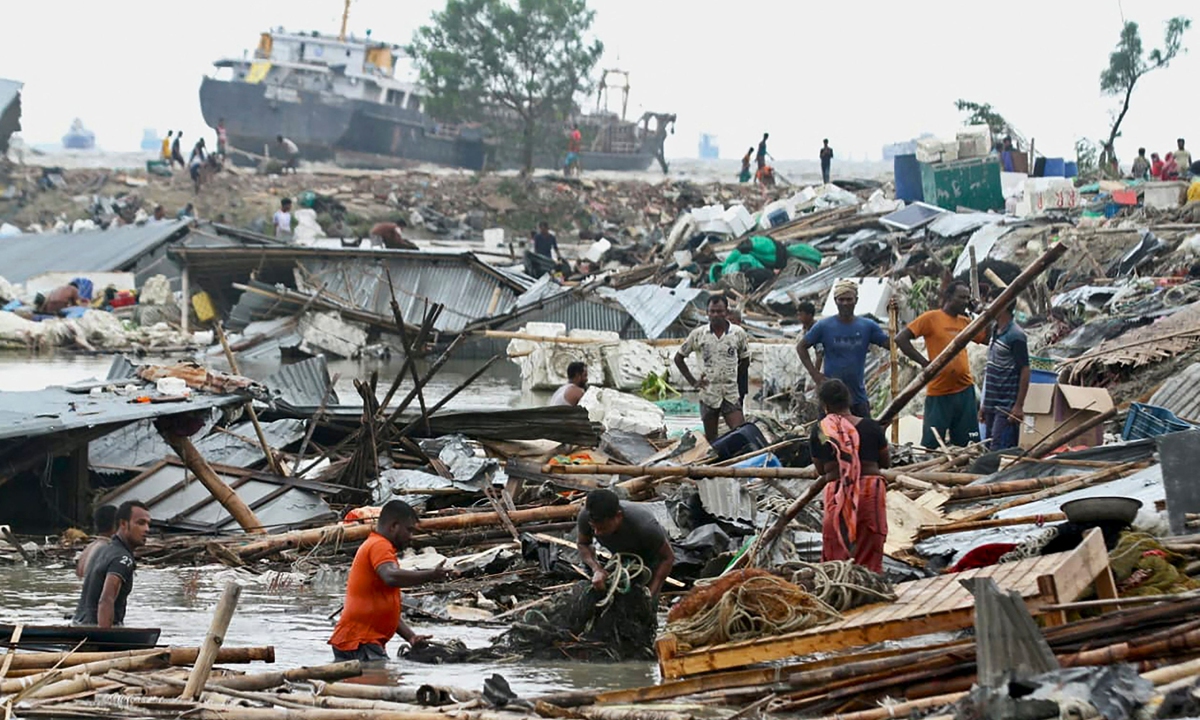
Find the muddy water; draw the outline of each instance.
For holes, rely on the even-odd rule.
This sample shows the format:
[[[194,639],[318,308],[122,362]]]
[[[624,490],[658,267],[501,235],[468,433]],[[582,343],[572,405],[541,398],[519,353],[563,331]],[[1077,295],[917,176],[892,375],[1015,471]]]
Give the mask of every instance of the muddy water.
[[[161,644],[197,645],[203,638],[224,580],[238,578],[245,586],[227,638],[229,645],[275,645],[277,668],[332,662],[328,640],[333,625],[327,617],[341,605],[345,580],[335,573],[328,581],[319,577],[311,584],[272,587],[222,567],[168,569],[143,568],[138,571],[126,621],[131,626],[162,627]],[[652,663],[591,663],[514,661],[477,664],[426,666],[397,659],[366,677],[365,682],[414,684],[429,683],[480,689],[484,678],[499,672],[519,694],[527,695],[577,689],[616,689],[654,684],[658,672]],[[73,613],[80,586],[72,568],[0,567],[0,622],[22,621],[53,625]],[[111,357],[62,355],[36,358],[0,355],[0,391],[30,390],[106,376]],[[519,371],[510,363],[499,363],[448,404],[451,409],[543,406],[550,394],[521,391]],[[341,374],[336,386],[343,403],[358,403],[352,381],[378,369],[381,395],[402,364],[400,360],[385,361],[334,361],[329,372]],[[418,631],[442,640],[459,639],[470,647],[484,647],[502,628],[439,623],[413,617],[409,623]],[[478,365],[471,361],[448,363],[425,391],[431,404],[462,382]],[[668,418],[672,430],[699,425],[696,418]],[[242,369],[259,378],[275,368],[269,365]]]

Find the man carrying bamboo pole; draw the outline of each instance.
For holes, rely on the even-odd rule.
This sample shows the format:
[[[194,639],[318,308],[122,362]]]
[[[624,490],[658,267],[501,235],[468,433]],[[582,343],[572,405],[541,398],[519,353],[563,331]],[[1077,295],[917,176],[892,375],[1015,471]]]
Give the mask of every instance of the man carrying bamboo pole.
[[[978,405],[967,353],[960,352],[928,384],[926,394],[922,447],[936,450],[939,446],[938,438],[946,438],[947,445],[966,446],[979,440],[978,421]],[[971,293],[968,284],[956,280],[949,284],[943,294],[942,307],[922,313],[896,336],[896,344],[907,356],[923,368],[930,364],[930,359],[939,355],[971,321],[965,315],[971,301]],[[929,358],[922,355],[913,345],[913,337],[924,337]],[[987,330],[982,330],[973,340],[978,343],[986,343],[988,339]]]
[[[374,529],[356,553],[349,575],[343,611],[329,641],[336,661],[360,660],[366,662],[386,661],[388,657],[385,646],[395,633],[412,646],[416,647],[428,641],[430,636],[416,634],[404,621],[401,614],[401,588],[444,579],[449,575],[443,563],[430,570],[419,571],[399,569],[397,553],[410,543],[419,518],[411,506],[401,500],[393,500],[383,505]]]
[[[109,543],[97,550],[88,563],[82,590],[72,622],[73,625],[95,626],[106,628],[123,625],[128,597],[131,592],[136,565],[134,550],[143,546],[150,526],[151,516],[146,505],[138,501],[125,501],[116,512],[117,531]]]

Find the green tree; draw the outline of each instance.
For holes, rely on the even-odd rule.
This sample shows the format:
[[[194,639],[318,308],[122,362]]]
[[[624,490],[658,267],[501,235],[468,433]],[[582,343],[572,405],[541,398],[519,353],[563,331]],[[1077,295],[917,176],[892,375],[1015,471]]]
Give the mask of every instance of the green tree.
[[[1108,66],[1100,75],[1100,85],[1103,95],[1123,98],[1122,105],[1111,126],[1107,142],[1103,143],[1100,161],[1101,169],[1118,165],[1114,149],[1115,140],[1120,136],[1120,127],[1129,110],[1132,93],[1138,81],[1149,72],[1167,67],[1173,59],[1185,50],[1182,44],[1182,36],[1190,26],[1191,20],[1181,16],[1170,19],[1166,24],[1163,47],[1145,54],[1138,24],[1134,22],[1125,22],[1116,48],[1110,53]]]
[[[591,74],[604,49],[600,40],[587,38],[595,13],[581,0],[448,0],[444,10],[433,14],[431,23],[417,30],[408,49],[427,93],[426,106],[432,116],[449,121],[487,121],[519,127],[522,165],[527,173],[533,169],[535,144],[547,122],[564,119],[573,109],[575,96],[592,91]]]
[[[1007,120],[996,111],[989,103],[977,103],[959,98],[955,104],[957,109],[968,114],[967,125],[987,125],[994,137],[1001,137],[1012,134],[1015,132]]]

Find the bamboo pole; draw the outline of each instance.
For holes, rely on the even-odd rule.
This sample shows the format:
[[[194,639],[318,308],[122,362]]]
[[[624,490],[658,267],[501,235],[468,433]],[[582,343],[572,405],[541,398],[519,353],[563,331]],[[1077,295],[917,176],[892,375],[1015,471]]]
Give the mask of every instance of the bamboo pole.
[[[326,543],[350,543],[365,540],[374,529],[374,523],[361,524],[338,524],[278,535],[237,547],[234,551],[242,558],[260,557],[287,549],[307,548]],[[500,518],[494,511],[422,518],[418,521],[417,530],[425,533],[496,525],[500,525]],[[580,509],[578,505],[555,505],[514,511],[509,513],[510,520],[517,525],[536,522],[564,520],[576,517]]]
[[[546,474],[635,475],[654,477],[725,478],[729,477],[760,478],[815,479],[817,475],[814,467],[796,468],[789,467],[769,468],[743,468],[708,465],[661,466],[618,465],[612,464],[573,465],[544,464],[541,471]],[[881,470],[880,474],[888,480],[893,480],[902,475],[925,481],[949,484],[961,484],[975,481],[985,476],[967,473],[935,472],[924,471],[908,472],[903,467]]]
[[[0,694],[7,694],[19,692],[47,679],[51,682],[81,674],[98,675],[113,669],[133,672],[166,668],[169,658],[169,653],[166,649],[149,654],[105,660],[66,667],[47,670],[39,674],[0,682]]]
[[[417,703],[422,689],[428,688],[442,696],[448,697],[455,702],[463,702],[477,699],[483,696],[479,690],[441,686],[422,685],[418,688],[395,686],[387,686],[334,682],[318,687],[317,694],[330,697],[402,703]]]
[[[1128,471],[1145,466],[1148,461],[1135,461],[1121,464],[1108,469],[1085,475],[1070,482],[1022,497],[1007,501],[998,505],[984,508],[959,520],[959,523],[972,522],[985,519],[998,512],[1069,492],[1085,487],[1113,480],[1121,476]]]
[[[213,618],[194,667],[188,678],[185,688],[181,697],[185,700],[197,700],[205,686],[221,646],[241,594],[241,586],[235,582],[230,581],[225,584],[223,592],[214,612]]]
[[[1025,455],[1032,458],[1039,458],[1051,452],[1056,448],[1069,442],[1080,435],[1115,417],[1118,411],[1116,406],[1103,413],[1094,416],[1077,426],[1059,434],[1053,432],[1034,445]]]
[[[915,700],[857,712],[823,716],[820,720],[886,720],[907,717],[915,711],[938,707],[954,703],[967,696],[968,692],[956,692]]]
[[[11,652],[5,657],[12,657],[11,669],[24,671],[29,670],[41,671],[56,665],[67,667],[105,660],[144,656],[157,654],[164,649],[152,649],[102,652]],[[259,661],[274,663],[274,646],[221,648],[216,662],[224,664],[237,663],[241,664]],[[171,647],[166,649],[170,654],[168,663],[172,666],[189,666],[194,664],[199,654],[199,647]]]
[[[890,386],[892,398],[896,398],[900,393],[899,376],[899,355],[896,337],[899,332],[899,309],[896,301],[891,301],[888,306],[889,322],[889,352]],[[899,419],[898,415],[891,421],[891,442],[899,445]]]
[[[237,493],[219,478],[191,441],[190,438],[177,436],[169,432],[159,430],[160,434],[211,495],[222,505],[247,533],[262,534],[265,530],[253,511],[241,498]]]
[[[1063,512],[1045,514],[963,522],[951,522],[940,525],[924,525],[919,528],[916,536],[917,542],[934,536],[946,535],[985,529],[1031,524],[1038,524],[1063,521],[1067,518]]]
[[[1028,267],[989,305],[985,311],[970,322],[936,358],[931,358],[929,363],[922,371],[885,409],[879,419],[880,425],[889,423],[920,390],[948,365],[987,324],[993,321],[1000,311],[1005,307],[1038,276],[1067,251],[1066,243],[1060,242],[1051,247]]]
[[[283,471],[268,441],[260,423],[256,412],[253,406],[253,400],[248,399],[244,405],[271,472],[278,476],[283,476]],[[218,319],[214,324],[214,330],[223,350],[233,375],[241,375],[236,359],[223,330],[223,323]]]
[[[15,626],[9,638],[12,648],[5,655],[2,666],[0,664],[0,683],[4,680],[12,666],[13,660],[17,653],[16,649],[19,645],[20,640],[23,633],[24,626],[24,622],[18,622]]]
[[[502,356],[496,355],[487,361],[456,387],[443,397],[430,409],[428,413],[410,423],[400,430],[398,434],[401,438],[405,436],[423,422],[427,423],[428,417],[434,414],[447,404],[462,391],[488,370]]]
[[[1024,493],[1041,489],[1050,488],[1078,480],[1084,474],[1071,474],[1000,482],[962,487],[951,488],[948,492],[951,500],[961,500],[992,497],[1017,493]]]

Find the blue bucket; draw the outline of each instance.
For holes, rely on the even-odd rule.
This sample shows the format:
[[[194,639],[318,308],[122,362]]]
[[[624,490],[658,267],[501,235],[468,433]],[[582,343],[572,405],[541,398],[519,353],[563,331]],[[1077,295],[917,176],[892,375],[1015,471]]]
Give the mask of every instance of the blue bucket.
[[[1065,169],[1065,162],[1063,158],[1045,158],[1044,177],[1064,177]]]
[[[1030,382],[1041,384],[1056,384],[1058,380],[1058,374],[1054,371],[1048,371],[1035,369],[1031,369],[1030,374]]]
[[[1078,174],[1078,165],[1076,161],[1066,161],[1064,164],[1064,177],[1069,178],[1075,178]]]

